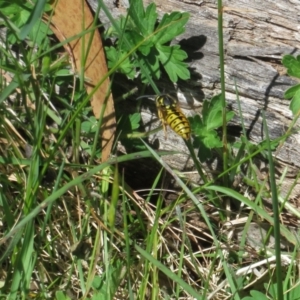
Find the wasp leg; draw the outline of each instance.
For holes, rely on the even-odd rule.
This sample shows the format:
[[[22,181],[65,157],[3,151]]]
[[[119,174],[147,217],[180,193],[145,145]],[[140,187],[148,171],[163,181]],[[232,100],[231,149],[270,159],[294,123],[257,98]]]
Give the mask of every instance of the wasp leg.
[[[162,109],[158,109],[158,116],[162,123],[163,128],[164,132],[165,140],[167,139],[167,127],[168,123],[165,120],[165,114],[163,110]]]
[[[167,122],[166,124],[163,120],[162,123],[164,132],[165,140],[167,140]]]

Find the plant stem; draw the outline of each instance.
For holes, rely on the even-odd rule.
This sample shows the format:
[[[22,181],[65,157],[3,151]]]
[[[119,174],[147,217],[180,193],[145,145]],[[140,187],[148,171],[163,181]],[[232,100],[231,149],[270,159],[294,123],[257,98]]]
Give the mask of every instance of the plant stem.
[[[225,88],[225,78],[224,57],[223,36],[223,13],[222,0],[218,0],[218,27],[219,45],[220,67],[221,88],[222,102],[222,116],[223,122],[222,131],[223,153],[223,170],[226,171],[228,167],[228,158],[227,137],[227,131],[226,110]],[[228,176],[224,176],[224,185],[228,187]]]

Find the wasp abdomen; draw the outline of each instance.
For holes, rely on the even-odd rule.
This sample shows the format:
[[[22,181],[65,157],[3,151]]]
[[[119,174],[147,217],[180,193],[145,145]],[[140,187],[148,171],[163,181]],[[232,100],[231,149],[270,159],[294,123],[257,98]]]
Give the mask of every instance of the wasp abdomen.
[[[189,121],[179,108],[177,100],[169,95],[161,95],[156,97],[156,103],[159,115],[163,123],[165,132],[166,132],[165,123],[169,125],[173,131],[183,138],[187,140],[190,138],[191,130]]]
[[[185,139],[189,139],[190,137],[191,129],[190,131],[190,126],[189,122],[184,114],[180,111],[177,111],[171,110],[167,113],[166,120],[166,121],[171,128],[179,135]]]

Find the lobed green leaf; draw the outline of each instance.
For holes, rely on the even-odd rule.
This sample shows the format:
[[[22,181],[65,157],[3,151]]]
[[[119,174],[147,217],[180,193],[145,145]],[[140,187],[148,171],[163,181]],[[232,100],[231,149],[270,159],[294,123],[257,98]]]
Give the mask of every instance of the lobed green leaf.
[[[142,35],[146,35],[147,33],[147,27],[145,21],[145,13],[143,3],[141,0],[131,0],[129,1],[130,5],[128,12],[129,15],[133,20],[136,26],[136,27]]]
[[[300,78],[300,55],[299,55],[295,58],[294,56],[290,55],[285,55],[282,60],[283,65],[288,69],[288,75],[295,77]]]
[[[291,99],[300,89],[300,84],[296,84],[298,85],[293,86],[287,90],[285,91],[284,96],[285,99]]]
[[[189,18],[189,14],[187,13],[173,12],[170,14],[165,14],[162,19],[160,23],[156,29],[157,34],[156,32],[154,39],[155,39],[155,43],[164,44],[171,41],[177,36],[183,33],[184,33],[185,29],[184,27],[187,22]]]
[[[156,12],[156,7],[155,3],[151,3],[146,9],[145,15],[146,25],[146,34],[149,35],[153,34],[154,28],[155,28],[155,24],[157,20],[158,15]]]
[[[179,76],[182,80],[186,80],[190,78],[190,73],[188,69],[187,68],[187,64],[181,61],[187,57],[185,52],[179,49],[181,47],[177,45],[169,47],[170,46],[157,45],[156,48],[158,50],[159,54],[159,59],[168,74],[171,81],[173,82],[177,82]]]

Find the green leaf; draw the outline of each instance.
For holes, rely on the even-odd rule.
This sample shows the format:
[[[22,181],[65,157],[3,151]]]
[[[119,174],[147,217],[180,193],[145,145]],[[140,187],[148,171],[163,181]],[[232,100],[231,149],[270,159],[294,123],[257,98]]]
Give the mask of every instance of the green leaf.
[[[194,148],[199,148],[198,156],[201,162],[211,157],[211,149],[216,148],[221,148],[223,144],[216,130],[218,128],[222,125],[223,121],[222,114],[222,98],[221,94],[214,97],[209,101],[205,100],[203,104],[202,114],[202,118],[198,115],[194,116],[193,118],[189,118],[193,135],[195,136],[193,144]],[[230,120],[235,116],[234,112],[226,112],[226,121]]]
[[[56,296],[55,299],[60,300],[70,300],[72,299],[67,296],[61,291],[56,291],[55,296]]]
[[[265,294],[261,293],[260,291],[252,290],[251,292],[250,290],[251,297],[252,295],[254,299],[268,300],[268,299]]]
[[[201,162],[202,162],[210,158],[212,154],[211,151],[212,148],[218,148],[222,147],[222,142],[219,137],[216,131],[214,130],[208,130],[207,126],[200,117],[201,116],[197,115],[194,117],[189,119],[191,126],[192,131],[194,136],[195,136],[193,144],[194,149],[195,148],[199,148],[198,155],[199,158]]]
[[[184,60],[187,58],[186,52],[180,49],[180,46],[167,46],[162,44],[168,43],[178,35],[184,32],[184,26],[189,18],[189,13],[174,12],[170,14],[165,14],[157,28],[155,30],[155,25],[157,21],[156,5],[153,3],[148,6],[145,11],[142,0],[130,0],[130,7],[128,11],[129,18],[120,17],[119,21],[113,22],[113,26],[107,32],[106,36],[113,36],[118,38],[116,42],[120,49],[119,51],[112,51],[111,48],[106,48],[108,52],[109,67],[114,67],[116,63],[127,64],[126,69],[122,66],[118,67],[119,71],[126,73],[129,78],[133,78],[139,69],[143,70],[141,71],[142,83],[148,83],[150,78],[159,79],[161,75],[160,68],[160,62],[163,66],[172,82],[176,82],[180,78],[185,80],[190,78],[190,73]],[[131,56],[129,60],[125,59],[120,61],[118,53],[121,52],[123,55],[137,48],[134,56]]]
[[[289,107],[292,112],[294,116],[298,114],[300,110],[300,88],[295,94],[290,103],[290,106]]]
[[[144,66],[143,70],[145,71],[141,74],[143,84],[144,83],[148,83],[148,78],[147,80],[146,71],[148,75],[157,80],[160,78],[160,74],[161,74],[160,70],[158,57],[158,53],[155,48],[151,48],[151,50],[147,57],[142,56],[142,58],[139,54],[139,63],[143,65]]]
[[[296,283],[295,284],[296,287],[291,290],[288,294],[289,298],[287,299],[292,300],[299,300],[300,298],[300,287],[299,283],[300,282]]]
[[[156,7],[155,3],[151,3],[146,9],[145,16],[146,21],[147,20],[146,25],[147,27],[146,26],[147,35],[151,35],[153,32],[158,15],[156,12]]]
[[[141,117],[140,113],[133,113],[135,114],[123,115],[118,125],[118,127],[122,132],[124,134],[132,133],[132,132],[140,127],[140,123]]]
[[[189,121],[192,129],[192,132],[196,134],[196,135],[200,135],[202,130],[205,130],[205,126],[203,122],[203,121],[199,115],[195,115],[194,117],[189,117]]]
[[[51,34],[52,32],[49,28],[44,22],[40,21],[36,23],[35,24],[29,34],[30,39],[36,43],[34,44],[41,45],[42,43],[45,39],[46,35]]]
[[[135,25],[132,19],[130,18],[125,18],[124,16],[120,16],[120,18],[116,20],[115,21],[113,25],[106,30],[104,37],[106,39],[111,37],[120,38],[121,38],[120,33],[123,34],[127,31],[134,31],[135,29]]]
[[[91,116],[88,121],[83,121],[81,124],[81,131],[85,133],[94,133],[96,130],[98,125],[97,120],[95,117]]]
[[[282,60],[282,64],[287,68],[291,67],[293,65],[295,58],[294,56],[290,55],[284,55]]]
[[[219,128],[222,124],[222,115],[219,114],[222,112],[222,98],[221,94],[214,96],[210,101],[206,100],[204,101],[202,114],[203,116],[204,123],[206,123],[209,129]]]
[[[147,32],[147,27],[145,21],[145,13],[143,4],[142,0],[129,0],[130,6],[128,11],[129,15],[133,20],[139,32],[146,36]]]
[[[190,73],[188,69],[187,68],[187,64],[181,61],[187,58],[185,51],[181,50],[179,45],[172,46],[170,47],[168,46],[156,45],[156,49],[158,50],[159,54],[159,59],[168,74],[171,81],[173,82],[177,82],[179,76],[182,80],[186,80],[190,78]]]
[[[284,65],[288,70],[288,75],[295,77],[300,78],[300,55],[296,57],[296,58],[291,55],[285,55],[282,60],[282,62]]]
[[[265,288],[272,297],[274,299],[278,298],[277,297],[277,283],[274,283],[269,286],[268,285],[267,283],[264,283],[264,286]]]
[[[131,123],[131,129],[134,130],[138,129],[140,126],[141,117],[140,113],[135,113],[131,115],[129,115],[130,125]]]
[[[99,290],[101,286],[103,283],[103,277],[95,276],[93,279],[92,283],[92,287],[96,290]]]
[[[222,112],[222,98],[221,94],[219,94],[211,99],[210,101],[206,100],[204,101],[202,113],[204,122],[207,126],[207,129],[210,130],[215,129],[221,127],[223,123]],[[231,120],[235,115],[236,114],[232,111],[226,113],[226,120],[227,122]]]
[[[45,9],[49,9],[49,5],[46,5],[46,0],[37,1],[34,8],[31,3],[28,2],[24,4],[20,2],[16,4],[9,4],[8,6],[0,5],[1,12],[5,14],[9,19],[8,21],[12,30],[8,29],[7,38],[10,43],[16,43],[17,41],[16,34],[20,40],[24,40],[28,35],[31,42],[33,41],[39,45],[45,37],[45,35],[51,33],[51,31],[47,25],[41,21],[41,16]]]
[[[177,36],[183,33],[184,33],[185,29],[184,27],[187,22],[189,18],[189,14],[187,13],[173,12],[170,14],[165,14],[162,19],[160,23],[156,29],[157,34],[156,32],[154,39],[155,39],[155,43],[164,44],[171,41]]]
[[[2,14],[8,17],[10,17],[20,12],[20,6],[16,3],[11,3],[3,1],[1,2],[0,3],[0,9]]]
[[[111,262],[110,267],[106,275],[108,275],[107,279],[106,276],[102,276],[101,278],[98,276],[95,277],[92,283],[92,286],[98,293],[95,294],[92,299],[107,299],[108,293],[112,296],[115,294],[117,289],[119,286],[120,280],[123,278],[124,274],[122,274],[122,266],[119,260],[114,262]],[[112,298],[108,298],[110,299],[114,298],[112,297]]]
[[[198,155],[198,157],[201,162],[205,162],[206,160],[211,158],[212,156],[212,154],[211,149],[207,148],[204,143],[203,143],[199,140],[196,148],[200,149],[198,151],[197,157]],[[195,143],[194,144],[195,146]]]
[[[226,121],[228,122],[234,118],[235,114],[233,111],[230,111],[226,113]]]
[[[44,11],[45,3],[46,5],[47,0],[41,0],[37,1],[30,15],[30,19],[29,17],[27,21],[26,19],[26,23],[21,30],[19,34],[19,36],[20,40],[24,40],[36,24],[39,23],[41,17]]]
[[[208,116],[207,122],[207,126],[208,130],[211,130],[217,128],[221,126],[223,121],[222,116],[222,111],[216,109],[212,111],[211,112]]]
[[[118,51],[116,48],[112,47],[105,47],[107,59],[108,61],[108,66],[109,68],[113,68],[117,65],[117,70],[121,73],[125,74],[128,78],[133,79],[135,76],[136,72],[134,66],[131,62],[126,52],[122,51]],[[122,61],[122,63],[119,62]]]
[[[11,19],[15,24],[16,26],[21,27],[26,23],[30,16],[30,12],[27,7],[27,9],[25,10],[19,10],[19,12],[14,15]]]
[[[296,93],[296,92],[300,90],[300,84],[296,84],[298,85],[295,85],[285,91],[284,96],[285,99],[291,99]]]
[[[20,29],[25,23],[28,19],[30,14],[30,12],[26,10],[27,8],[25,9],[19,9],[15,14],[11,15],[7,21],[10,25],[7,32],[7,39],[9,43],[14,44],[17,42],[17,37],[20,31]]]
[[[58,69],[58,71],[56,71],[54,70],[55,77],[59,77],[74,76],[70,74],[70,69],[66,68],[68,69]]]
[[[292,98],[291,102],[289,107],[292,112],[294,116],[298,115],[300,110],[300,84],[297,84],[285,91],[284,95],[285,99],[289,99]],[[283,65],[288,68],[288,73],[291,77],[292,76],[300,78],[300,56],[299,54],[296,58],[291,55],[285,55],[282,60]]]
[[[41,72],[44,76],[47,76],[48,72],[49,74],[50,69],[51,59],[49,55],[45,55],[42,59],[42,63]]]
[[[265,294],[264,294],[260,292],[255,290],[251,290],[250,293],[252,297],[248,296],[241,299],[244,300],[268,300],[268,299]]]
[[[215,131],[208,131],[206,135],[203,140],[203,142],[206,146],[206,147],[210,149],[215,148],[219,148],[223,146],[222,142],[217,134],[217,132]]]
[[[139,45],[138,50],[145,56],[149,55],[150,51],[153,46],[152,42],[149,40],[144,40],[143,36],[136,32],[132,31],[125,33],[125,36],[132,46],[134,45],[135,46]],[[126,47],[123,49],[129,52],[132,49],[126,49]]]

